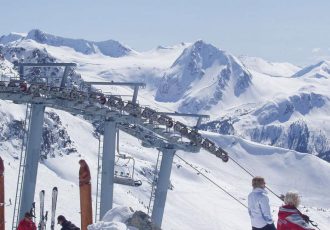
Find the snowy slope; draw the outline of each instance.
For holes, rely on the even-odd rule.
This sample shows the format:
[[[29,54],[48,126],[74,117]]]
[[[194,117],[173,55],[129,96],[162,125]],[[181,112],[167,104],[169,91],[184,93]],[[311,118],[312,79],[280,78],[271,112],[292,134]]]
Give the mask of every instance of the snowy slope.
[[[131,52],[123,56],[114,58],[99,52],[87,54],[76,49],[74,45],[58,45],[27,38],[23,35],[17,38],[6,38],[12,42],[4,44],[0,50],[9,61],[14,53],[18,59],[23,57],[29,61],[40,61],[77,62],[79,67],[72,76],[77,81],[81,79],[91,81],[134,81],[147,83],[147,88],[139,91],[139,103],[165,111],[197,111],[211,115],[211,121],[206,128],[210,130],[212,121],[215,127],[226,120],[236,136],[225,136],[207,132],[203,132],[227,150],[231,156],[254,174],[266,176],[267,184],[277,193],[284,193],[290,189],[296,189],[302,193],[304,209],[323,229],[330,225],[330,204],[327,199],[330,183],[328,175],[330,168],[328,163],[312,155],[288,150],[289,145],[278,145],[286,148],[277,148],[259,144],[240,138],[243,137],[270,145],[278,126],[282,127],[281,132],[285,136],[278,136],[279,141],[288,137],[290,125],[297,123],[291,129],[292,142],[292,146],[304,146],[299,144],[308,135],[315,134],[313,144],[328,146],[327,139],[321,139],[319,133],[327,137],[330,130],[327,115],[329,111],[329,84],[326,78],[282,77],[275,77],[270,74],[274,69],[261,73],[256,69],[243,65],[237,58],[202,41],[169,47],[159,47],[153,50],[141,53]],[[175,157],[171,179],[174,190],[169,190],[163,223],[164,229],[199,229],[228,229],[239,230],[249,228],[249,217],[244,207],[199,175],[179,159]],[[95,197],[98,143],[93,125],[79,117],[55,110],[48,109],[45,124],[50,130],[56,125],[67,134],[61,140],[70,140],[72,146],[76,151],[66,152],[62,145],[51,144],[52,153],[39,164],[37,191],[45,189],[48,197],[53,186],[59,186],[59,195],[58,214],[63,214],[79,224],[78,181],[79,159],[85,158],[90,166],[93,179],[93,193]],[[137,140],[121,132],[120,152],[136,157],[136,179],[143,180],[143,185],[138,188],[115,185],[114,205],[132,206],[134,210],[146,210],[150,193],[153,169],[157,156],[157,150],[143,148]],[[9,198],[14,201],[19,160],[20,136],[6,131],[19,121],[24,119],[25,106],[0,101],[0,108],[2,120],[0,146],[0,153],[5,162],[6,172],[6,199],[7,203],[6,218],[10,227],[13,205],[9,205]],[[251,189],[250,176],[231,161],[225,164],[204,151],[196,154],[177,152],[245,204],[247,195]],[[158,92],[167,76],[171,79],[178,79],[184,86],[181,94],[162,96],[160,101],[154,101],[154,97],[159,98]],[[0,76],[5,77],[17,74],[12,68],[12,64],[7,61],[1,63]],[[102,90],[118,94],[132,95],[132,89],[121,87],[107,87]],[[274,218],[281,202],[274,196],[269,194]],[[189,101],[198,104],[201,100],[210,107],[190,107]],[[49,69],[48,74],[54,71],[60,76],[61,72]],[[305,125],[314,132],[306,133]],[[262,135],[257,135],[261,130],[265,130]],[[49,135],[56,140],[60,137]],[[219,100],[220,93],[224,94]],[[50,200],[47,204],[49,210]]]
[[[329,82],[327,78],[312,78],[304,76],[293,78],[274,77],[250,71],[253,75],[253,83],[255,91],[262,95],[259,102],[257,97],[254,102],[241,104],[223,108],[220,115],[216,118],[212,119],[205,129],[214,131],[225,134],[234,134],[258,142],[315,154],[329,161],[329,139],[328,139],[330,128],[327,115],[330,108]]]
[[[245,56],[239,56],[239,60],[243,63],[245,67],[251,70],[253,70],[260,73],[272,76],[286,77],[290,77],[294,74],[298,72],[301,68],[290,63],[286,63],[270,62],[263,59],[262,58]]]
[[[26,38],[26,34],[20,33],[11,33],[7,35],[4,35],[0,36],[0,44],[6,44],[11,42],[20,40],[24,38],[25,36]]]
[[[302,69],[293,75],[293,77],[316,78],[323,78],[328,79],[330,76],[330,61],[326,61],[326,60],[313,65],[308,66]]]
[[[308,214],[319,223],[321,229],[329,225],[330,203],[325,198],[329,189],[330,180],[327,176],[330,171],[329,164],[312,155],[298,153],[284,149],[269,147],[249,142],[233,136],[221,136],[216,134],[204,133],[229,151],[231,156],[254,174],[265,176],[268,186],[277,193],[283,193],[290,189],[297,189],[303,196],[304,211],[308,210]],[[198,174],[178,158],[175,158],[171,178],[173,190],[169,190],[163,225],[164,229],[193,229],[197,226],[201,229],[244,229],[249,227],[249,220],[246,208],[241,205]],[[91,168],[93,185],[95,190],[97,151],[97,139],[92,135],[93,127],[85,121],[63,112],[56,111],[64,122],[70,136],[77,145],[79,155],[75,154],[45,160],[39,166],[37,190],[45,189],[48,194],[53,186],[59,186],[59,195],[58,212],[71,218],[75,223],[79,223],[78,185],[78,162],[80,157],[87,160]],[[143,186],[135,188],[116,185],[114,198],[115,204],[129,206],[136,210],[146,210],[151,187],[150,180],[152,176],[146,172],[151,172],[157,156],[157,150],[145,149],[138,145],[138,141],[122,134],[120,148],[122,153],[129,154],[137,158],[136,179],[143,180]],[[250,176],[231,161],[224,163],[205,152],[201,151],[197,154],[178,152],[179,155],[192,164],[245,204],[247,195],[250,190]],[[1,155],[5,162],[6,168],[6,201],[14,196],[18,162],[9,155],[12,150],[9,143],[7,150],[1,145]],[[277,198],[269,194],[274,217],[276,220],[276,211],[281,203]],[[11,221],[12,205],[7,207],[6,218]],[[48,195],[47,206],[49,211],[50,201]],[[78,132],[76,127],[80,127]]]

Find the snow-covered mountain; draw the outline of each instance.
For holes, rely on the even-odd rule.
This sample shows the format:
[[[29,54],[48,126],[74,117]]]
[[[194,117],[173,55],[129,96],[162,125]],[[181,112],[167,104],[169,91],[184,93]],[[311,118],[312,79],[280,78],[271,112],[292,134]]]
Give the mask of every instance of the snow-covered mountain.
[[[325,115],[329,112],[330,106],[329,100],[330,96],[328,91],[329,83],[326,73],[327,61],[323,63],[304,68],[292,77],[282,77],[262,74],[254,70],[250,70],[253,76],[252,83],[254,86],[254,90],[260,92],[261,100],[257,100],[260,98],[250,99],[249,104],[242,100],[242,104],[225,108],[221,115],[217,118],[212,120],[208,125],[204,126],[205,129],[219,132],[225,134],[234,134],[258,142],[315,154],[329,161],[329,132],[330,128],[329,123],[329,118]]]
[[[249,72],[245,69],[237,58],[213,46],[202,41],[198,41],[186,48],[173,64],[170,69],[166,71],[157,89],[155,99],[162,102],[180,102],[179,111],[186,112],[195,113],[203,110],[207,110],[212,107],[217,105],[224,97],[240,97],[246,90],[250,86],[252,77]]]
[[[239,56],[240,61],[244,64],[245,67],[251,70],[264,74],[272,76],[286,77],[290,77],[294,74],[298,72],[301,68],[297,66],[290,63],[288,63],[270,62],[261,58],[255,57],[243,56]]]
[[[293,77],[297,77],[314,78],[322,78],[329,79],[330,75],[330,61],[322,61],[318,63],[313,65],[308,66],[302,69],[293,75]]]
[[[11,33],[7,35],[4,35],[0,36],[0,44],[6,44],[11,42],[20,40],[24,38],[25,36],[26,38],[26,34],[20,33]]]
[[[125,46],[116,41],[112,40],[103,41],[99,42],[89,41],[82,39],[75,39],[65,38],[58,36],[56,36],[49,34],[37,29],[30,31],[26,36],[23,34],[18,34],[12,33],[6,36],[6,35],[0,37],[0,44],[7,44],[11,42],[18,42],[24,40],[30,39],[35,41],[41,44],[45,44],[57,47],[63,46],[71,48],[78,52],[85,54],[91,54],[100,53],[107,56],[114,57],[120,57],[135,52],[130,48]]]
[[[222,118],[213,120],[202,126],[202,128],[208,130],[226,134],[232,134],[241,136],[256,142],[272,145],[295,150],[301,152],[307,152],[315,154],[328,161],[330,160],[329,137],[328,139],[329,127],[328,125],[329,119],[326,115],[330,110],[329,97],[320,94],[302,92],[289,97],[278,97],[271,101],[268,101],[260,105],[254,104],[245,105],[235,108],[227,112]]]
[[[6,58],[0,61],[0,75],[3,80],[18,75],[11,62],[23,59],[27,62],[75,62],[79,65],[76,70],[72,71],[69,78],[73,85],[82,80],[93,81],[134,81],[147,83],[147,88],[139,91],[139,103],[164,111],[198,112],[211,115],[211,120],[201,127],[207,131],[202,134],[212,139],[229,152],[230,156],[255,175],[265,176],[268,186],[278,193],[284,193],[290,189],[298,190],[303,196],[303,210],[325,230],[329,226],[330,204],[327,198],[330,187],[329,175],[330,167],[329,163],[313,155],[299,152],[309,152],[329,161],[329,147],[330,122],[327,116],[330,111],[328,78],[323,78],[298,76],[293,77],[296,67],[289,64],[276,64],[254,58],[237,58],[230,54],[202,41],[191,44],[184,43],[169,47],[159,47],[150,51],[138,53],[134,51],[125,52],[120,55],[106,55],[94,42],[62,38],[34,30],[26,34],[13,34],[0,37],[0,53]],[[37,182],[37,191],[44,189],[49,192],[54,185],[59,188],[58,214],[66,215],[75,223],[79,223],[78,162],[82,157],[89,163],[92,173],[93,193],[95,197],[97,164],[98,141],[97,127],[79,116],[75,116],[62,111],[47,108],[44,125],[42,155]],[[175,158],[171,178],[172,190],[169,190],[163,223],[163,229],[210,229],[224,229],[238,230],[250,228],[249,217],[245,208],[209,182],[178,158]],[[18,169],[22,130],[26,106],[0,100],[0,153],[5,162],[6,172],[6,211],[7,227],[11,225],[13,206],[9,202],[9,198],[14,199]],[[135,178],[144,182],[141,187],[135,188],[116,185],[114,197],[115,206],[119,205],[130,206],[135,210],[145,211],[149,201],[153,172],[157,157],[157,150],[144,148],[137,140],[124,133],[120,133],[120,152],[134,157],[136,161]],[[251,189],[250,177],[231,160],[226,165],[204,151],[193,155],[178,150],[178,154],[219,184],[245,204],[247,195]],[[37,77],[43,74],[54,76],[54,84],[63,71],[58,68],[35,69],[25,70],[29,77]],[[120,87],[109,87],[101,89],[116,94],[132,95],[132,89]],[[281,201],[270,194],[270,201],[274,220]],[[110,47],[109,52],[117,53],[117,47]],[[50,202],[46,202],[47,210],[50,206]],[[183,122],[192,122],[183,118]]]

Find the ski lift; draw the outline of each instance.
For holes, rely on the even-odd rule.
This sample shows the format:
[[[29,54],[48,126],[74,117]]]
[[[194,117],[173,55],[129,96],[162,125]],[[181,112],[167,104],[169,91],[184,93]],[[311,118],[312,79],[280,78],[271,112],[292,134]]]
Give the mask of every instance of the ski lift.
[[[106,98],[104,94],[100,91],[93,91],[89,93],[89,101],[93,103],[101,103],[99,104],[104,105],[106,102]]]
[[[88,98],[88,97],[87,93],[83,92],[84,91],[79,91],[76,89],[72,89],[70,93],[70,99],[78,101],[83,101]]]
[[[159,124],[164,125],[168,128],[172,128],[174,124],[174,122],[171,117],[168,116],[164,114],[160,115],[160,116],[157,121],[158,121]]]
[[[228,162],[229,158],[228,154],[222,149],[220,147],[216,150],[215,155],[221,159],[222,159],[223,162]]]
[[[39,88],[40,90],[39,85],[35,84],[31,84],[28,89],[28,93],[33,94],[31,95],[38,96],[39,94]]]
[[[27,83],[23,81],[19,80],[15,80],[11,79],[10,80],[7,86],[7,90],[11,92],[26,92],[27,90]]]
[[[207,149],[213,153],[216,151],[216,147],[214,143],[208,139],[206,138],[205,138],[202,144],[202,147]]]
[[[151,122],[157,121],[158,117],[157,112],[154,110],[150,108],[146,107],[145,107],[141,115],[144,118],[149,119],[150,123]]]
[[[194,144],[199,145],[202,143],[203,139],[200,133],[199,134],[197,130],[192,130],[188,133],[188,137]]]
[[[132,116],[139,117],[140,117],[141,113],[141,107],[137,104],[132,103],[134,102],[128,101],[126,105],[123,108],[124,111],[132,115]]]
[[[187,126],[182,123],[178,121],[176,121],[174,126],[174,130],[178,132],[183,136],[187,136],[189,131],[188,130]]]
[[[110,97],[108,99],[107,105],[111,107],[113,107],[119,110],[120,110],[124,107],[124,103],[120,97],[118,97],[110,95]]]
[[[119,150],[119,130],[117,130],[117,153],[116,157],[115,166],[114,183],[116,183],[124,185],[137,187],[142,185],[142,181],[140,180],[136,180],[134,179],[135,165],[135,160],[133,157],[125,155],[126,154],[121,154]],[[121,162],[123,161],[125,162],[121,164],[118,162]]]

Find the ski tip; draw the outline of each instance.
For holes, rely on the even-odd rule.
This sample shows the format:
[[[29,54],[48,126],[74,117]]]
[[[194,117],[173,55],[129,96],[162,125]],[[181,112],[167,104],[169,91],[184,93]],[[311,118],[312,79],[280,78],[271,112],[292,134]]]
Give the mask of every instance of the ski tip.
[[[58,190],[58,188],[57,187],[53,187],[53,190]]]

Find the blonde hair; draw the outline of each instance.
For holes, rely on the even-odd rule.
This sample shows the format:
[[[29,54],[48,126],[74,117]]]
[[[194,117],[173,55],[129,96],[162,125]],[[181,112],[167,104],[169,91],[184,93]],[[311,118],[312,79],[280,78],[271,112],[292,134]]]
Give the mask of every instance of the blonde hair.
[[[253,188],[263,188],[262,186],[265,182],[264,178],[259,176],[257,176],[252,179],[252,184]]]
[[[298,207],[300,203],[300,198],[298,192],[294,191],[291,191],[287,192],[284,199],[284,203],[287,205],[293,205],[294,207]]]

